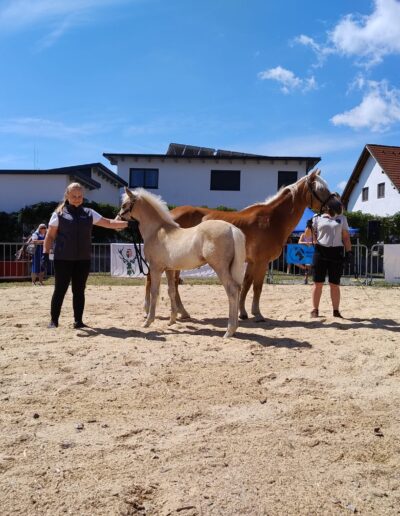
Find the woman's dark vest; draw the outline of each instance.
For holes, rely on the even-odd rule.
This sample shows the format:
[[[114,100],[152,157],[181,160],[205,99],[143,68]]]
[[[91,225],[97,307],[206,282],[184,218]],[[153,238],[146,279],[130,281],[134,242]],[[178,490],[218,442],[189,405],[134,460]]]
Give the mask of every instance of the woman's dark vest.
[[[81,206],[75,207],[67,203],[63,208],[62,213],[58,213],[58,217],[59,223],[57,235],[55,242],[54,257],[55,260],[90,260],[91,256],[91,242],[93,219],[90,209]]]

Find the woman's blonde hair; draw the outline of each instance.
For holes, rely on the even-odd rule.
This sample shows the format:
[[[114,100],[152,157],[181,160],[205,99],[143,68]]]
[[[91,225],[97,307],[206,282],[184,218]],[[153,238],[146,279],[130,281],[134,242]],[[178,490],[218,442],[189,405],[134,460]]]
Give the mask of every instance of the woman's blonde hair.
[[[75,189],[80,189],[83,193],[84,189],[84,188],[81,184],[77,182],[72,182],[74,183],[69,184],[66,189],[64,193],[64,197],[62,202],[58,205],[55,211],[57,214],[62,213],[64,207],[66,203],[68,196],[71,191]]]

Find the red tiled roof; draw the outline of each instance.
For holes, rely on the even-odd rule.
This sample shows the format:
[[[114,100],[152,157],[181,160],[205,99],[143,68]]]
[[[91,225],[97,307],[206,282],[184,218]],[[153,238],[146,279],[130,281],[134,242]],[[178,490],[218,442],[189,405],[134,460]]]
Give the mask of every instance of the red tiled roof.
[[[392,182],[396,188],[400,191],[400,146],[390,146],[371,144],[367,144],[364,148],[347,183],[342,195],[342,199],[345,205],[348,203],[350,196],[355,185],[358,181],[360,175],[369,156],[372,156],[376,161]]]
[[[382,169],[388,176],[391,180],[394,185],[400,190],[400,147],[396,146],[388,146],[369,144],[366,147],[378,163]]]

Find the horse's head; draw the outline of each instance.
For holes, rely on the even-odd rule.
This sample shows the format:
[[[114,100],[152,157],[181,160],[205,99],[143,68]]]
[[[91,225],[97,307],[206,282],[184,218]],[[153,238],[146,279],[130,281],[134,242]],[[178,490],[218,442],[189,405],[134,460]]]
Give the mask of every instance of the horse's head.
[[[323,211],[328,202],[336,199],[339,204],[341,200],[337,199],[339,195],[335,193],[331,193],[326,182],[320,176],[320,170],[316,169],[306,176],[306,183],[309,194],[308,206],[312,209],[319,212]]]
[[[129,220],[133,218],[133,214],[132,213],[137,197],[132,191],[125,187],[125,193],[122,199],[122,204],[120,209],[116,217],[117,220]]]

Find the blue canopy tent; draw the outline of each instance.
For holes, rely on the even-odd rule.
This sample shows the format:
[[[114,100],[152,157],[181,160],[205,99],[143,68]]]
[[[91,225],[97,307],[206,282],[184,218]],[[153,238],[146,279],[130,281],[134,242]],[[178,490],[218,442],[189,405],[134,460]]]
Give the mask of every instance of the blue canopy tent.
[[[292,233],[292,236],[299,237],[305,230],[307,221],[312,218],[315,214],[315,212],[309,208],[307,206],[299,222],[295,228]],[[350,237],[351,236],[356,236],[358,233],[358,229],[354,228],[349,228]]]

